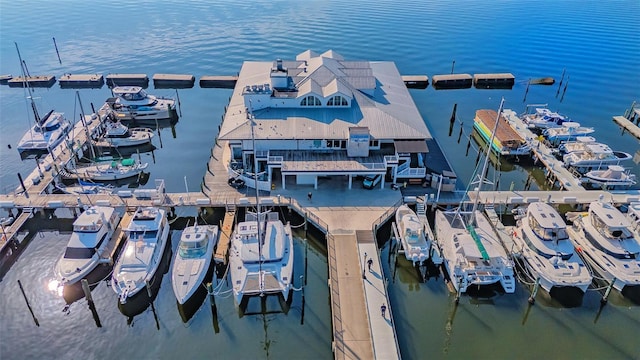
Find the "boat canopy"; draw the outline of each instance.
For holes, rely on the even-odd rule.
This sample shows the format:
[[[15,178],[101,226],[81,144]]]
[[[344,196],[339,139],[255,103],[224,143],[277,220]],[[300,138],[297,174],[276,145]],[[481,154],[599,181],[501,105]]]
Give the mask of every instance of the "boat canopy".
[[[502,114],[500,117],[500,123],[496,131],[495,138],[502,143],[511,142],[523,143],[524,139],[514,130]],[[488,129],[493,130],[495,127],[497,116],[497,111],[484,109],[482,110],[477,110],[476,113],[475,121],[483,123]]]

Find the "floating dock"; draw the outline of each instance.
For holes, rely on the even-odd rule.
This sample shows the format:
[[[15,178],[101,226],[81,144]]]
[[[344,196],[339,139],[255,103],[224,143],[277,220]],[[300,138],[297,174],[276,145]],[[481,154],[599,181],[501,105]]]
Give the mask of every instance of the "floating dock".
[[[0,85],[7,85],[9,80],[10,80],[14,77],[12,75],[8,74],[3,74],[5,75],[0,75]]]
[[[202,76],[199,81],[199,86],[202,88],[216,88],[233,89],[237,82],[239,76]]]
[[[214,255],[214,260],[216,264],[222,264],[226,265],[228,261],[228,254],[233,228],[235,216],[235,206],[232,208],[227,208],[225,214],[224,218],[220,227],[219,239],[217,244],[216,251]]]
[[[93,88],[100,89],[104,84],[104,77],[100,74],[65,74],[60,77],[58,81],[61,88]]]
[[[434,75],[432,78],[432,86],[436,89],[462,89],[471,88],[473,81],[473,77],[469,74],[450,74],[446,75]]]
[[[106,76],[106,82],[107,86],[111,87],[122,86],[140,86],[144,88],[148,87],[149,80],[147,74],[123,74],[113,73]]]
[[[12,78],[7,81],[9,87],[24,87],[25,81],[29,87],[34,87],[49,88],[53,86],[56,81],[56,77],[52,75],[38,75],[36,76],[27,76],[26,78],[21,76]]]
[[[133,218],[135,211],[126,211],[123,216],[119,224],[113,234],[112,238],[106,246],[100,257],[100,261],[103,263],[108,263],[112,266],[116,257],[118,248],[119,248],[122,241],[125,238],[124,229],[128,228]]]
[[[429,81],[428,76],[424,75],[404,75],[403,74],[402,79],[405,84],[407,88],[420,89],[425,89],[429,86]]]
[[[614,116],[613,119],[615,122],[631,134],[637,138],[640,139],[640,127],[629,120],[623,116]]]
[[[515,83],[515,76],[510,73],[488,73],[486,74],[474,74],[473,80],[474,86],[478,89],[511,89]]]
[[[153,76],[154,88],[172,88],[176,89],[189,88],[193,88],[195,82],[195,78],[193,75],[183,74],[154,74]]]

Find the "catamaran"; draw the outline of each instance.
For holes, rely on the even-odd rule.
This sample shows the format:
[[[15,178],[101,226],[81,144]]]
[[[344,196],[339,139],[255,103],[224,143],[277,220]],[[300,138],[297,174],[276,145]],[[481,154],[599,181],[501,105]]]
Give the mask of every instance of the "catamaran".
[[[551,294],[560,298],[572,296],[576,298],[567,300],[581,302],[584,294],[592,281],[592,276],[582,260],[576,253],[566,231],[566,224],[557,211],[547,203],[535,202],[524,208],[517,208],[515,212],[517,224],[512,235],[515,246],[513,252],[522,259],[529,274],[539,281],[541,287]]]
[[[458,293],[464,293],[472,286],[480,287],[500,284],[506,293],[515,293],[515,280],[512,261],[508,256],[499,239],[488,220],[477,208],[480,188],[487,170],[490,149],[488,146],[482,170],[479,175],[480,183],[477,187],[474,203],[471,211],[462,211],[462,202],[457,210],[451,210],[447,211],[437,210],[435,216],[435,229],[437,240],[441,247],[444,259],[444,265],[447,271],[451,282]],[[490,142],[493,142],[499,121],[496,119]],[[498,116],[502,113],[503,100],[500,105]]]

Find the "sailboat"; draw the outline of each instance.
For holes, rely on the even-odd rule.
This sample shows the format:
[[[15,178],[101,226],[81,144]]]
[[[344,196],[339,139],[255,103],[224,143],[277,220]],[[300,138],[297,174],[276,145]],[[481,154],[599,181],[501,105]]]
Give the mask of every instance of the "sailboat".
[[[237,224],[231,238],[231,247],[229,255],[229,267],[234,296],[238,306],[242,306],[243,298],[251,296],[263,296],[280,293],[285,301],[289,294],[292,284],[294,258],[293,239],[290,224],[284,225],[276,212],[261,212],[261,206],[257,186],[256,188],[256,213],[247,212],[244,221]],[[250,118],[254,152],[256,148],[253,130],[254,124]],[[257,182],[257,159],[254,155],[254,176]]]
[[[506,252],[487,218],[478,210],[479,192],[487,170],[490,147],[488,147],[482,170],[479,176],[480,181],[477,187],[472,211],[462,211],[462,202],[457,210],[447,211],[437,210],[435,216],[435,228],[436,236],[443,253],[445,267],[452,283],[458,294],[467,292],[470,287],[474,286],[478,288],[500,284],[506,293],[515,293],[515,281],[513,263]],[[496,120],[492,134],[490,144],[493,140],[499,121]],[[498,119],[501,114],[504,102],[503,98],[498,113]]]
[[[61,143],[70,130],[71,126],[70,122],[65,118],[63,113],[57,112],[51,109],[43,118],[39,114],[34,99],[33,92],[27,80],[27,72],[25,68],[25,64],[21,57],[17,43],[15,43],[16,49],[20,60],[22,76],[24,80],[24,85],[27,89],[30,102],[34,117],[34,123],[24,135],[19,142],[17,147],[20,154],[31,152],[47,152],[53,150],[57,145]]]

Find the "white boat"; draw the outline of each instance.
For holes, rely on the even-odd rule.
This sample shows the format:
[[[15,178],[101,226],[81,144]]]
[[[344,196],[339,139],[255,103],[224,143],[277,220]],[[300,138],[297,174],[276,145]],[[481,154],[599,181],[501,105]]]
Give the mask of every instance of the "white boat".
[[[108,121],[105,126],[105,133],[95,141],[94,144],[99,147],[109,148],[113,148],[137,146],[143,145],[151,142],[154,135],[153,131],[148,128],[130,128],[120,122],[114,122]]]
[[[607,169],[593,170],[589,171],[581,178],[582,182],[588,183],[604,189],[609,189],[619,187],[628,187],[636,184],[636,178],[635,174],[632,174],[622,166],[616,165],[609,165]]]
[[[587,145],[597,143],[595,138],[591,136],[578,136],[575,140],[571,141],[564,142],[558,146],[558,152],[563,155],[576,151],[581,151],[585,150]]]
[[[565,167],[573,167],[580,171],[581,170],[600,169],[610,165],[619,165],[622,161],[629,160],[633,157],[628,153],[620,151],[613,151],[608,145],[600,143],[585,144],[583,150],[573,151],[564,155],[563,159]]]
[[[187,302],[203,282],[211,264],[214,248],[218,240],[218,226],[212,225],[197,225],[184,228],[172,266],[172,283],[173,291],[179,304],[183,304]]]
[[[560,127],[554,128],[550,128],[543,131],[543,135],[552,143],[558,144],[560,142],[573,140],[580,136],[589,135],[595,131],[593,128],[580,126],[580,124],[576,122],[566,122]]]
[[[70,171],[72,176],[82,179],[96,181],[111,181],[118,180],[140,175],[144,169],[148,168],[148,163],[141,163],[139,160],[131,158],[116,160],[93,163],[90,165],[68,169]]]
[[[145,90],[137,86],[130,86],[128,87],[114,87],[112,90],[115,98],[109,98],[107,102],[115,113],[118,119],[125,120],[139,120],[137,121],[167,119],[175,116],[175,100],[170,98],[165,98],[147,94]]]
[[[445,211],[437,210],[435,216],[435,230],[437,239],[443,254],[445,268],[454,287],[458,293],[466,293],[469,287],[491,286],[499,283],[507,294],[515,292],[516,280],[514,276],[513,263],[507,254],[500,240],[487,219],[477,208],[481,186],[477,186],[472,211],[462,211],[462,201],[457,210]],[[484,178],[487,171],[490,150],[488,147],[482,169],[479,173],[479,180],[480,185],[484,182]],[[494,140],[498,122],[496,120],[489,142]],[[498,118],[501,114],[504,102],[503,98],[498,113]]]
[[[93,206],[83,212],[73,223],[73,231],[64,253],[55,266],[55,273],[59,285],[71,285],[86,277],[100,262],[100,258],[111,238],[120,220],[118,213],[112,207]]]
[[[402,205],[396,211],[395,218],[399,239],[404,250],[404,254],[407,260],[411,261],[418,266],[424,265],[424,262],[430,259],[437,265],[442,264],[442,259],[439,255],[439,251],[433,243],[433,239],[427,239],[425,232],[425,226],[420,220],[414,211],[410,209],[407,205]]]
[[[592,269],[608,282],[614,281],[613,287],[627,296],[639,298],[640,292],[640,244],[632,230],[632,226],[627,217],[612,205],[601,201],[590,202],[588,212],[575,216],[572,227],[568,229],[569,235],[579,253]]]
[[[126,239],[123,250],[114,267],[111,283],[112,288],[118,296],[121,304],[126,303],[127,299],[133,296],[145,288],[148,283],[152,284],[154,275],[162,259],[165,248],[168,242],[169,227],[166,210],[154,207],[140,207],[136,211],[129,226],[125,229]]]
[[[628,207],[627,217],[636,233],[636,237],[637,235],[640,239],[640,202],[631,202]]]
[[[259,213],[259,217],[254,213],[248,213],[244,221],[237,224],[232,236],[229,257],[229,268],[236,304],[241,305],[245,296],[281,294],[286,301],[291,288],[293,272],[293,239],[290,224],[284,225],[275,212]]]
[[[572,122],[572,120],[564,116],[552,111],[547,108],[535,108],[535,113],[525,114],[522,118],[523,121],[529,128],[542,130],[561,127],[565,123]]]
[[[35,123],[24,135],[19,142],[17,148],[19,152],[40,151],[52,151],[57,145],[61,143],[70,130],[71,126],[70,122],[63,116],[63,113],[55,112],[52,110],[46,114],[43,118],[39,118],[34,106],[35,119]]]
[[[512,236],[515,246],[513,251],[523,259],[527,270],[534,279],[539,279],[540,286],[548,292],[561,292],[568,289],[579,289],[580,301],[592,281],[592,276],[582,260],[576,253],[573,245],[568,236],[566,224],[557,211],[551,206],[545,203],[535,202],[524,208],[518,208],[516,213],[517,223]]]

